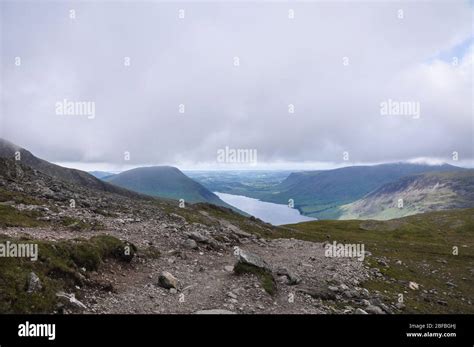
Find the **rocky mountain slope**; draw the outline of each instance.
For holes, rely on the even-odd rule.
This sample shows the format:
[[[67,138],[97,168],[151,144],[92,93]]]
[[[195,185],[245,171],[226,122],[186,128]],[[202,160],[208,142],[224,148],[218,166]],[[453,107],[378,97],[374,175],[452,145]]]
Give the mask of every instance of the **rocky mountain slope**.
[[[341,207],[342,214],[339,219],[388,219],[395,218],[432,211],[474,207],[474,170],[464,170],[456,172],[430,173],[404,177],[396,181],[384,185],[370,193],[362,199]]]
[[[16,160],[27,166],[42,172],[57,179],[78,185],[98,190],[115,193],[126,196],[134,197],[138,196],[138,194],[107,183],[83,171],[79,170],[62,167],[51,163],[35,156],[29,151],[6,140],[0,138],[0,158]]]

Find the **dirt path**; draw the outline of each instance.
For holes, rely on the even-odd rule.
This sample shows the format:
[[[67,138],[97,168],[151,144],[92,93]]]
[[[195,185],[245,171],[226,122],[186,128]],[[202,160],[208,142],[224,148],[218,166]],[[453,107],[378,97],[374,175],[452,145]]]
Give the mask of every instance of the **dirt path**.
[[[91,278],[105,284],[104,289],[86,287],[79,289],[78,297],[88,308],[86,312],[95,313],[193,313],[200,310],[223,309],[239,313],[353,313],[358,306],[363,306],[362,300],[369,297],[368,292],[360,287],[360,283],[369,277],[369,272],[362,263],[352,258],[325,258],[323,244],[290,239],[264,241],[251,238],[242,239],[239,248],[257,255],[272,267],[276,276],[277,293],[272,296],[265,292],[257,276],[249,274],[237,275],[230,269],[236,263],[234,248],[230,247],[215,250],[201,244],[195,250],[185,246],[186,231],[178,230],[180,226],[156,221],[122,224],[118,229],[115,221],[110,221],[109,229],[101,231],[74,232],[66,230],[23,228],[9,228],[3,233],[17,237],[24,235],[39,239],[56,240],[83,237],[88,238],[96,234],[109,234],[134,243],[141,249],[152,247],[160,251],[159,258],[138,257],[130,265],[110,261],[102,266],[99,273],[88,274]],[[158,277],[163,270],[175,275],[179,282],[178,290],[169,290],[158,286]],[[283,270],[297,280],[297,285],[288,285],[287,276],[278,276]]]

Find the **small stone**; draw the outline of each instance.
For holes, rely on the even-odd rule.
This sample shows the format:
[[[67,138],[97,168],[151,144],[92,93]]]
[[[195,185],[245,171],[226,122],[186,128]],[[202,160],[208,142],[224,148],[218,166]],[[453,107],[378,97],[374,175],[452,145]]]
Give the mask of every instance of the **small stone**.
[[[226,272],[233,272],[234,268],[233,266],[225,266],[224,269]]]
[[[281,268],[276,271],[277,275],[281,276],[285,276],[287,279],[286,283],[288,284],[289,285],[295,285],[300,283],[301,282],[301,278],[297,276],[297,275],[285,268]],[[285,283],[285,282],[283,282],[281,283]]]
[[[232,292],[228,292],[227,295],[229,297],[235,299],[237,299],[237,295],[236,294]]]
[[[198,249],[198,246],[196,241],[190,238],[186,240],[185,240],[183,245],[187,248],[192,249]]]
[[[82,302],[77,299],[76,299],[74,294],[68,294],[63,292],[60,292],[56,293],[56,296],[63,300],[63,302],[67,303],[72,308],[83,310],[86,310],[87,308]]]
[[[397,304],[395,305],[397,309],[403,310],[406,306],[405,305],[405,304],[401,302],[397,302]]]
[[[233,312],[228,310],[220,309],[211,309],[209,310],[200,310],[195,312],[194,314],[204,314],[211,315],[228,314],[236,314]]]
[[[178,280],[170,273],[165,271],[161,273],[159,277],[159,285],[167,289],[173,288],[177,288],[178,282]]]
[[[37,275],[33,272],[30,272],[29,276],[28,277],[28,283],[27,292],[31,294],[32,293],[39,291],[42,289],[42,285],[41,281]]]
[[[197,232],[192,232],[188,234],[188,236],[189,238],[195,240],[193,241],[205,243],[208,242],[209,239],[205,236],[204,236],[200,233],[196,231]]]
[[[384,311],[379,307],[374,305],[370,305],[365,308],[367,309],[365,309],[367,313],[378,314],[384,314]]]
[[[368,314],[366,311],[360,308],[357,308],[354,313],[357,314]]]
[[[240,263],[252,266],[269,271],[271,271],[271,269],[269,265],[257,255],[240,249],[238,255],[238,263]]]
[[[344,283],[339,286],[339,287],[341,291],[344,291],[349,290],[349,287],[345,284]]]

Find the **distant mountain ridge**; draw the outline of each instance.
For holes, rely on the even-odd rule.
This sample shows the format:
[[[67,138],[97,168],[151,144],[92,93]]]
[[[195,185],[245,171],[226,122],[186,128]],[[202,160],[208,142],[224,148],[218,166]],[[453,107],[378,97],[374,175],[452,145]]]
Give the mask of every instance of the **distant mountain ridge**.
[[[141,193],[153,196],[178,200],[183,199],[188,203],[205,202],[230,208],[234,208],[227,204],[216,195],[199,183],[193,180],[187,176],[178,169],[170,166],[154,166],[152,167],[142,167],[129,170],[105,178],[106,181],[115,185]]]
[[[89,171],[88,173],[99,179],[103,179],[111,177],[117,174],[115,173],[114,173],[103,171]]]
[[[474,168],[460,171],[450,172],[434,172],[403,177],[396,181],[383,185],[359,200],[341,207],[342,214],[339,219],[374,219],[383,220],[402,217],[420,213],[442,210],[468,208],[474,207]]]
[[[4,139],[0,139],[0,158],[15,159],[15,155],[19,153],[21,163],[58,179],[89,188],[118,194],[129,197],[149,198],[152,196],[177,200],[182,199],[189,203],[204,202],[226,207],[242,212],[226,203],[206,187],[206,180],[214,187],[225,188],[227,193],[252,197],[263,201],[286,204],[292,199],[295,206],[302,214],[320,219],[365,219],[369,218],[378,219],[396,218],[426,211],[473,207],[474,195],[473,170],[446,164],[433,166],[421,164],[400,163],[347,167],[330,170],[306,171],[290,173],[284,180],[282,175],[256,174],[251,180],[243,173],[227,177],[221,182],[218,175],[208,181],[205,174],[199,173],[199,179],[203,184],[196,182],[174,167],[148,167],[129,170],[116,175],[108,172],[94,172],[101,180],[84,171],[62,167],[48,162],[35,156],[30,152]],[[401,210],[393,204],[400,198],[404,200],[404,206]],[[264,177],[269,177],[270,184],[266,185]]]
[[[387,183],[394,182],[403,177],[430,172],[448,172],[461,171],[466,169],[447,164],[439,165],[430,165],[399,162],[369,166],[355,166],[338,168],[329,170],[301,171],[289,173],[287,177],[278,182],[274,179],[270,179],[266,183],[254,175],[247,175],[243,173],[230,176],[236,180],[232,183],[228,175],[221,178],[212,173],[207,176],[201,173],[194,178],[207,187],[216,191],[237,195],[242,195],[268,202],[288,205],[291,199],[295,206],[302,214],[320,219],[337,219],[344,213],[340,207],[358,200]],[[264,174],[268,177],[279,177],[272,174]]]

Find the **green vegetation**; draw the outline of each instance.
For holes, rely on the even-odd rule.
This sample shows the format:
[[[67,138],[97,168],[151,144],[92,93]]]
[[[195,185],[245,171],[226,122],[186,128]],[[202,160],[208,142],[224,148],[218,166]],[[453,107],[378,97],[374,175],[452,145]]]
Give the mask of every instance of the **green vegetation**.
[[[87,222],[81,220],[66,216],[65,216],[61,218],[60,223],[65,226],[69,229],[77,231],[92,230],[100,230],[104,229],[104,226],[98,222],[97,221]]]
[[[272,238],[295,238],[315,242],[334,241],[346,243],[364,243],[366,251],[373,253],[364,260],[369,266],[376,267],[389,278],[389,281],[380,279],[370,281],[363,284],[367,289],[380,291],[392,302],[397,302],[398,294],[403,293],[407,313],[474,313],[474,209],[464,209],[426,213],[388,221],[360,221],[356,220],[340,221],[319,221],[294,224],[279,228],[272,232],[266,231],[259,235]],[[407,287],[410,280],[420,284],[420,290],[412,290]],[[389,267],[382,266],[377,262],[381,258],[386,259]],[[457,247],[459,254],[453,256],[453,247]]]
[[[59,291],[74,291],[74,285],[83,285],[85,277],[81,272],[80,268],[84,267],[89,270],[97,270],[102,262],[108,258],[129,262],[136,251],[136,246],[121,241],[114,237],[106,235],[99,235],[88,240],[82,239],[54,242],[23,239],[16,240],[0,235],[0,243],[12,242],[31,243],[38,243],[38,260],[34,261],[24,258],[0,258],[0,313],[52,313],[56,308],[57,298],[55,294]],[[42,288],[39,292],[27,293],[27,280],[30,272],[35,272],[42,282]]]
[[[0,228],[13,227],[43,227],[57,222],[51,221],[47,221],[38,219],[43,215],[38,211],[31,211],[25,210],[21,211],[11,206],[0,204]],[[76,231],[91,230],[103,230],[103,225],[95,221],[87,222],[66,216],[60,218],[59,224]]]
[[[161,253],[157,248],[153,246],[150,246],[146,248],[140,250],[137,254],[140,258],[153,259],[157,259],[161,257]]]
[[[15,204],[36,205],[41,205],[41,201],[32,197],[21,192],[18,192],[8,191],[2,188],[0,188],[0,202],[6,202],[11,201],[15,203]]]
[[[263,289],[269,294],[273,296],[276,292],[277,289],[275,281],[271,273],[263,269],[247,264],[242,263],[238,262],[234,268],[234,272],[238,275],[245,274],[252,274],[258,277]]]
[[[37,227],[45,225],[45,223],[36,219],[41,216],[39,212],[33,211],[20,211],[10,206],[4,205],[0,205],[0,228],[11,227],[17,226],[20,227]]]

